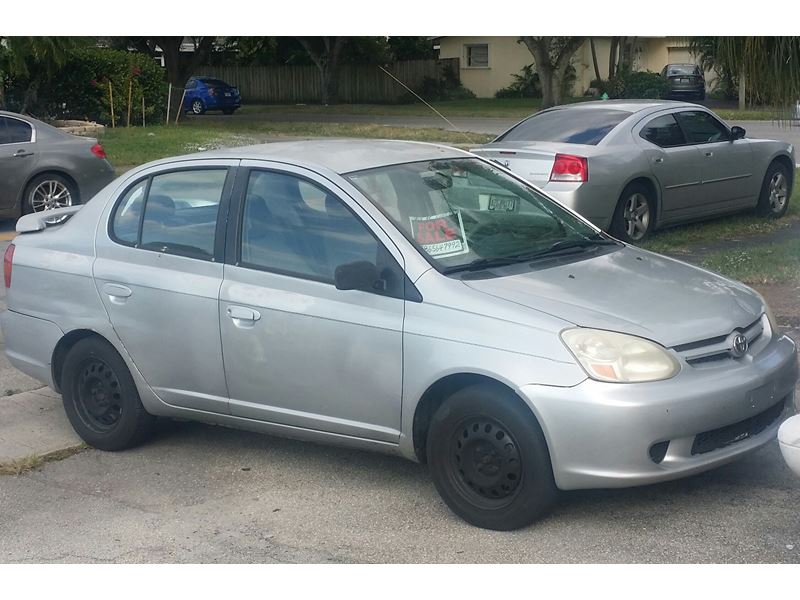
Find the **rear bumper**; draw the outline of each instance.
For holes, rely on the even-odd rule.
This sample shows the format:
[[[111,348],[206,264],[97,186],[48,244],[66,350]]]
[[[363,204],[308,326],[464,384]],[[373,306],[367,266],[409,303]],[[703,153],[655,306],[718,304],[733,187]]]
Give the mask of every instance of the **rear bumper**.
[[[671,380],[641,384],[611,384],[588,380],[572,388],[556,388],[536,385],[523,387],[522,391],[536,412],[547,437],[557,485],[562,489],[625,487],[659,482],[691,475],[722,465],[756,449],[774,439],[782,419],[794,411],[793,393],[797,378],[797,356],[794,343],[784,335],[774,338],[753,360],[730,361],[730,365],[711,369],[696,369],[685,365],[681,373]],[[661,461],[651,458],[651,447],[661,442],[670,442]]]
[[[53,322],[8,310],[4,310],[0,315],[0,325],[6,345],[5,353],[10,363],[19,370],[36,379],[54,388],[52,369],[52,358],[55,347],[64,334],[62,330]]]

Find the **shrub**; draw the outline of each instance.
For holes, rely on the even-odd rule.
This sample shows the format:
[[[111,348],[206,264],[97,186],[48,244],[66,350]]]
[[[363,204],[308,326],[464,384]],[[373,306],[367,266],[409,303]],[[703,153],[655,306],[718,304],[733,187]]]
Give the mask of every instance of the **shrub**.
[[[141,124],[142,114],[142,97],[145,102],[145,119],[150,123],[163,120],[167,93],[163,69],[148,55],[108,49],[92,48],[81,48],[70,51],[63,67],[54,78],[39,88],[36,103],[30,107],[30,111],[44,118],[66,118],[87,119],[111,125],[109,89],[110,81],[114,102],[115,124],[120,125],[126,123],[129,86],[131,91],[131,124]],[[10,107],[20,103],[29,82],[16,79],[10,87],[7,100]]]
[[[471,99],[476,97],[474,93],[462,85],[459,79],[450,67],[445,67],[439,78],[425,77],[415,91],[421,97],[428,102],[454,100]],[[417,102],[419,100],[412,94],[405,94],[400,100],[400,102],[407,103]]]
[[[495,93],[495,98],[540,98],[542,93],[538,75],[533,64],[530,64],[523,67],[519,74],[512,74],[513,82],[508,86],[499,90]],[[573,89],[574,84],[577,79],[577,74],[575,68],[569,64],[562,82],[562,97],[569,96]]]
[[[607,81],[605,87],[605,92],[612,98],[637,99],[659,99],[665,97],[669,91],[669,84],[660,74],[649,71],[625,71],[614,76]]]

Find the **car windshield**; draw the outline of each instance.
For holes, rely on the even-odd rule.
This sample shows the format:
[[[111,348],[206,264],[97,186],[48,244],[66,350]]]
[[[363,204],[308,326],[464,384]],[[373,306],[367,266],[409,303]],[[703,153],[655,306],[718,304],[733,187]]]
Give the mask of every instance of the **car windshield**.
[[[522,141],[541,141],[579,144],[596,145],[615,127],[632,113],[626,111],[603,108],[597,108],[589,109],[585,108],[575,109],[565,108],[543,112],[528,118],[495,140],[511,142]]]
[[[693,65],[669,65],[667,76],[694,76],[700,74],[698,66]]]
[[[399,164],[350,173],[346,177],[357,187],[443,272],[455,272],[530,261],[566,251],[575,252],[588,251],[600,244],[615,243],[591,226],[537,191],[484,161],[473,157]]]

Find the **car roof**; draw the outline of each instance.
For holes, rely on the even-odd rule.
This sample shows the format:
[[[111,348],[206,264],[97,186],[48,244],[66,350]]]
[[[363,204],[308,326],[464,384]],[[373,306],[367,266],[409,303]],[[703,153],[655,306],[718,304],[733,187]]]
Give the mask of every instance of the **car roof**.
[[[268,160],[309,167],[322,167],[340,174],[403,163],[450,158],[468,157],[473,156],[467,152],[447,146],[421,142],[382,140],[329,138],[325,139],[288,141],[241,147],[227,148],[158,161],[166,163],[178,160],[201,158],[217,158],[249,160]]]
[[[585,110],[608,109],[617,110],[634,113],[650,110],[657,110],[669,108],[676,108],[684,106],[698,106],[687,102],[668,100],[626,99],[619,99],[615,100],[603,100],[582,102],[554,107],[547,110]]]

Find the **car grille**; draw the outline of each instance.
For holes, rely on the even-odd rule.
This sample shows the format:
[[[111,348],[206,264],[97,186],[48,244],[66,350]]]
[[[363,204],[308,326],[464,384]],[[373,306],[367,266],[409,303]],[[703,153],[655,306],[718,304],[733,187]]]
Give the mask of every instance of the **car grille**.
[[[725,335],[676,346],[672,348],[689,364],[693,366],[700,366],[734,358],[727,340],[730,334]],[[747,338],[749,348],[748,353],[752,354],[758,342],[764,334],[764,318],[763,316],[745,327],[734,330],[740,332]]]
[[[701,433],[695,436],[691,451],[692,455],[704,454],[736,443],[757,435],[762,432],[779,419],[784,409],[786,398],[780,402],[760,413],[749,418],[727,426]]]

